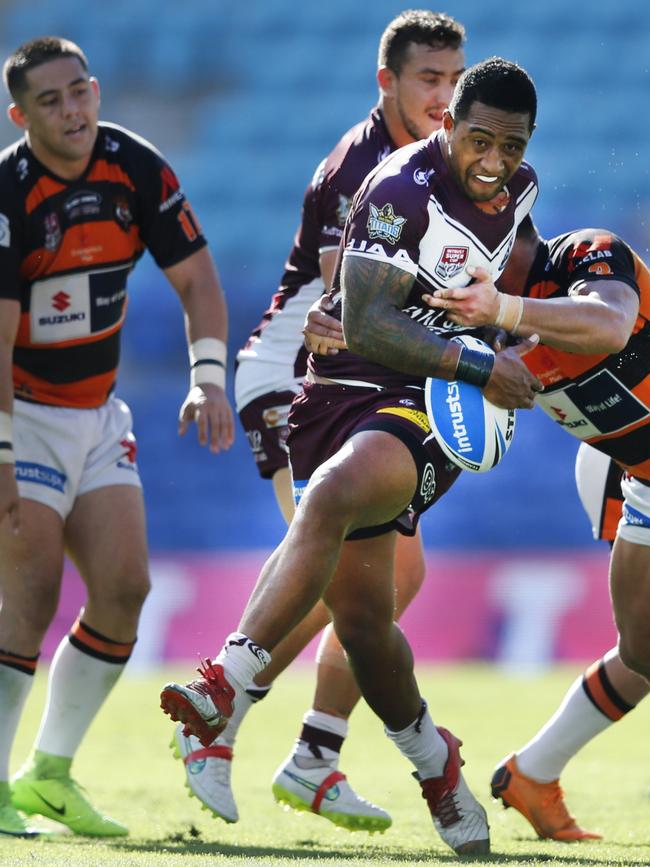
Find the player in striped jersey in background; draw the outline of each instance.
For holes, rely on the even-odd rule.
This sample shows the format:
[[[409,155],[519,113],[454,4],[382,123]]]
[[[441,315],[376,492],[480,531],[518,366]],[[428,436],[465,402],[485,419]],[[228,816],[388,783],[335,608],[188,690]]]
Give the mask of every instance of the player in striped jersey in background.
[[[84,835],[113,836],[128,834],[126,826],[96,810],[70,775],[71,762],[91,722],[125,667],[135,643],[139,614],[149,589],[144,511],[130,411],[113,393],[127,296],[127,275],[147,248],[180,297],[184,310],[192,369],[191,384],[180,413],[180,432],[195,420],[201,442],[216,452],[231,445],[233,433],[232,414],[224,391],[227,325],[226,307],[214,264],[192,211],[171,168],[151,145],[123,128],[98,122],[99,88],[79,47],[67,40],[47,36],[23,45],[6,60],[3,77],[12,100],[9,115],[25,136],[0,154],[0,503],[0,743],[0,833],[25,837],[34,833],[21,814],[42,814]],[[60,643],[50,669],[47,701],[33,753],[9,785],[9,754],[36,668],[43,637],[57,611],[65,548],[86,584],[87,599],[68,635]]]

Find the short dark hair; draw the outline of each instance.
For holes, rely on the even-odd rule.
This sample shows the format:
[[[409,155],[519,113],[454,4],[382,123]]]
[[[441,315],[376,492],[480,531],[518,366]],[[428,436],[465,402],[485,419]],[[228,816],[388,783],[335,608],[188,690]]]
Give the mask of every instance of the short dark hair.
[[[382,34],[379,45],[378,62],[379,67],[387,67],[399,76],[410,43],[429,45],[436,49],[450,48],[459,49],[465,41],[465,29],[461,23],[444,13],[425,10],[405,10],[390,22]]]
[[[468,68],[461,76],[456,86],[449,108],[450,113],[456,122],[466,118],[473,103],[477,101],[489,106],[509,112],[528,113],[530,118],[530,131],[534,128],[537,111],[537,97],[534,83],[526,71],[516,64],[499,57],[492,57]]]
[[[63,57],[76,57],[85,71],[88,71],[88,61],[80,47],[70,40],[61,37],[51,36],[46,36],[33,39],[23,44],[6,59],[3,68],[3,77],[6,88],[14,101],[18,101],[20,97],[27,89],[27,73],[42,64]]]

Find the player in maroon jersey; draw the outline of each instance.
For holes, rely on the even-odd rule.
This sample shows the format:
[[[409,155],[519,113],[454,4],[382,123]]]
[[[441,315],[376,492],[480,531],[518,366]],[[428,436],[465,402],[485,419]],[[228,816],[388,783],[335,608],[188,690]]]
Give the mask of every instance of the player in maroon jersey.
[[[0,592],[0,833],[21,836],[34,834],[19,811],[41,814],[69,826],[76,833],[97,836],[125,835],[128,828],[95,809],[70,775],[71,761],[86,731],[127,663],[135,642],[139,614],[149,588],[144,512],[129,408],[113,395],[128,273],[147,247],[179,296],[184,307],[192,369],[190,389],[180,411],[180,432],[195,420],[201,442],[216,452],[232,443],[232,415],[225,393],[226,307],[214,264],[192,211],[171,168],[150,144],[116,125],[98,124],[99,88],[79,47],[67,40],[48,36],[22,45],[4,64],[4,79],[11,96],[10,118],[26,135],[0,155],[0,478]],[[33,753],[10,784],[8,775],[10,749],[33,678],[43,637],[57,610],[65,547],[87,586],[87,598],[79,617],[59,646],[50,670],[47,703]]]
[[[649,691],[650,655],[646,640],[650,566],[650,271],[635,252],[619,238],[605,229],[583,229],[543,242],[529,222],[520,233],[510,264],[500,284],[503,295],[479,272],[471,287],[436,292],[430,302],[460,324],[484,325],[504,317],[523,336],[534,330],[541,338],[540,346],[526,357],[526,362],[546,385],[537,402],[564,429],[583,440],[575,467],[580,496],[593,524],[595,537],[614,540],[609,579],[620,644],[589,666],[570,688],[557,712],[524,747],[507,757],[496,769],[492,781],[493,795],[522,812],[540,836],[566,841],[601,836],[578,827],[566,808],[558,778],[567,763],[588,741],[630,712]]]
[[[431,437],[421,392],[427,374],[476,382],[504,406],[531,407],[538,384],[519,357],[523,347],[486,357],[450,341],[456,326],[412,308],[415,284],[464,285],[464,263],[485,263],[497,275],[503,269],[518,226],[534,202],[537,189],[535,173],[522,159],[536,119],[536,94],[531,80],[520,67],[496,57],[463,73],[439,134],[401,149],[378,166],[356,194],[344,233],[342,262],[332,292],[344,295],[343,322],[350,351],[342,351],[323,376],[314,362],[310,380],[293,406],[289,447],[299,504],[284,541],[266,563],[236,633],[230,635],[215,662],[206,662],[201,679],[187,685],[167,684],[161,695],[162,708],[208,745],[220,733],[245,687],[270,662],[270,651],[322,596],[331,609],[336,632],[347,653],[364,698],[384,722],[388,736],[413,763],[435,825],[444,840],[458,853],[489,851],[489,835],[485,811],[467,788],[461,773],[460,741],[444,728],[435,728],[415,681],[411,650],[394,621],[393,557],[397,531],[413,534],[419,514],[434,503],[457,476]],[[333,791],[341,776],[335,773],[321,785],[321,796]],[[276,777],[276,788],[291,802],[292,784]]]
[[[279,287],[261,321],[238,354],[235,387],[236,405],[261,477],[271,479],[279,506],[288,523],[295,509],[286,442],[291,401],[300,390],[307,366],[301,327],[310,304],[330,286],[339,242],[352,197],[369,171],[397,147],[424,138],[439,129],[455,85],[464,68],[464,27],[447,15],[426,10],[408,10],[391,21],[380,39],[377,78],[380,93],[378,103],[367,118],[350,129],[318,167],[305,193],[301,221]],[[175,732],[177,754],[184,759],[187,786],[216,815],[232,823],[239,817],[230,782],[233,748],[240,723],[254,702],[265,696],[276,677],[331,618],[326,607],[321,601],[275,650],[272,664],[255,678],[239,701],[236,714],[208,753],[195,738],[184,736],[180,725]],[[338,769],[339,754],[347,732],[347,720],[360,695],[335,632],[328,626],[318,650],[318,675],[313,707],[305,714],[300,737],[278,772],[309,766],[311,787]],[[340,782],[337,801],[321,800],[319,814],[349,829],[378,830],[390,825],[388,813],[358,796],[347,782]],[[420,532],[414,537],[400,536],[396,548],[396,617],[400,616],[423,582],[425,570]],[[314,790],[302,788],[303,808],[313,810]],[[193,762],[191,757],[200,750],[200,760]]]

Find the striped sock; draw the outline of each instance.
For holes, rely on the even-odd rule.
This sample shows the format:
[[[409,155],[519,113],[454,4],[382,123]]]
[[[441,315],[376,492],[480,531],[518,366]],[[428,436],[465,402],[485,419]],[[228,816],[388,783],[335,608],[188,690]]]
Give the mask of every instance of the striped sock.
[[[585,693],[594,706],[598,710],[612,722],[616,722],[636,707],[625,702],[613,686],[608,676],[605,665],[605,658],[601,658],[588,667],[582,676],[582,686]]]
[[[33,676],[37,665],[38,655],[31,657],[22,656],[6,650],[0,650],[0,782],[6,782],[9,778],[9,757],[15,735],[26,700],[33,683]]]
[[[132,652],[135,642],[117,642],[101,634],[78,619],[57,649],[50,668],[46,706],[35,746],[38,751],[55,756],[72,758],[89,726],[120,676]]]
[[[611,684],[605,669],[605,658],[601,658],[590,666],[571,686],[557,711],[533,739],[516,754],[518,766],[522,773],[539,782],[549,782],[557,779],[570,759],[592,739],[634,708],[623,700]]]

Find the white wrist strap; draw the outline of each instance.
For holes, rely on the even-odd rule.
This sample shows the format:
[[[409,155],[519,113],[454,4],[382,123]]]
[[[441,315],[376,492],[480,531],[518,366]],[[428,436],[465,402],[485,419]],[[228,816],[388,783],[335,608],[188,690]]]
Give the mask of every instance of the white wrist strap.
[[[227,350],[226,343],[218,338],[199,338],[189,345],[189,357],[191,366],[190,383],[191,387],[203,384],[212,384],[224,389],[226,384],[226,372]]]
[[[0,411],[0,464],[14,464],[15,460],[13,448],[12,429],[12,417],[8,412]]]

